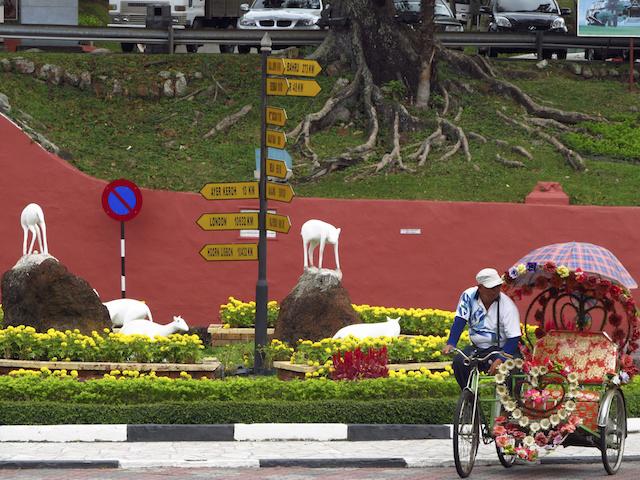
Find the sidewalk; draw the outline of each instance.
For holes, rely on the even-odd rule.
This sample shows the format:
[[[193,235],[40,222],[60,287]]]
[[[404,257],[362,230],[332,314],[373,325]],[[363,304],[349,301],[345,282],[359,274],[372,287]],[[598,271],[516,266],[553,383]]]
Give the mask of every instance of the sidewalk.
[[[452,440],[398,440],[371,442],[329,441],[274,441],[194,442],[77,442],[71,443],[27,442],[2,442],[0,450],[0,468],[38,468],[53,467],[100,468],[109,467],[132,468],[159,467],[179,467],[252,468],[282,466],[328,467],[428,467],[453,465]],[[565,449],[561,447],[555,452],[543,458],[542,463],[600,463],[600,451],[594,448],[569,447]],[[626,440],[625,461],[640,460],[640,433],[631,433]],[[476,465],[497,464],[496,448],[492,445],[480,445]]]

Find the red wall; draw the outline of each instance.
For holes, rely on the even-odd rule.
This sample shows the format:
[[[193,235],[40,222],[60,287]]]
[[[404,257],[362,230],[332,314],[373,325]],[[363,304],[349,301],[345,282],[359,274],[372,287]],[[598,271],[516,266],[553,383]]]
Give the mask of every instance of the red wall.
[[[475,272],[488,265],[505,270],[527,252],[545,244],[568,241],[583,241],[599,244],[613,251],[636,279],[640,277],[640,253],[637,248],[640,238],[640,207],[585,207],[487,203],[408,201],[333,200],[296,197],[290,205],[270,202],[269,207],[290,216],[293,227],[288,235],[280,234],[268,244],[269,297],[280,301],[288,294],[302,271],[301,224],[314,217],[341,227],[340,256],[344,284],[356,304],[453,309],[461,290],[473,284]],[[171,316],[181,314],[191,326],[217,323],[218,307],[231,295],[243,300],[254,299],[258,262],[205,262],[198,253],[205,243],[228,243],[240,241],[238,232],[203,232],[194,222],[205,212],[231,212],[241,208],[257,208],[257,200],[210,202],[195,194],[143,189],[144,204],[140,215],[126,224],[127,296],[147,301],[158,323],[170,322]],[[10,269],[21,256],[22,232],[19,221],[23,207],[32,201],[41,205],[46,217],[50,253],[98,290],[104,302],[120,296],[120,225],[101,210],[101,194],[106,182],[85,175],[39,147],[5,118],[0,117],[0,273]],[[421,228],[422,235],[400,235],[400,228]],[[325,248],[325,266],[334,266],[332,247]],[[203,177],[202,184],[217,179]]]

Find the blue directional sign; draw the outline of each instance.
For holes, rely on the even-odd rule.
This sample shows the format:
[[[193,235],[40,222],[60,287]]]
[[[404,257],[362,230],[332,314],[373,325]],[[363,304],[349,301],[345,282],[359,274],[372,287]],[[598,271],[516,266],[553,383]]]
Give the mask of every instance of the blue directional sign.
[[[267,157],[274,160],[279,160],[285,162],[286,166],[290,171],[292,168],[292,158],[286,150],[269,147],[267,153]],[[256,171],[260,172],[260,161],[261,149],[259,148],[255,148]]]

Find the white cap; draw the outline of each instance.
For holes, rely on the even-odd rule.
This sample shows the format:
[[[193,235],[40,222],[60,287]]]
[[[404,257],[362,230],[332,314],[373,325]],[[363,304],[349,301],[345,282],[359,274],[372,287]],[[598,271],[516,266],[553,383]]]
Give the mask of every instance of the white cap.
[[[476,279],[479,285],[481,285],[487,288],[493,288],[504,283],[501,277],[495,269],[491,268],[485,268],[478,272]]]

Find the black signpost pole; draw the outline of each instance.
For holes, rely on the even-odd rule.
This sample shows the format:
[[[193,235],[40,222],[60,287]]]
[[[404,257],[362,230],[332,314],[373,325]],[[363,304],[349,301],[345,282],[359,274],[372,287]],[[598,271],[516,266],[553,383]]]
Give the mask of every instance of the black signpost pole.
[[[266,162],[267,156],[266,133],[266,119],[267,97],[266,83],[267,77],[267,60],[270,53],[272,42],[267,32],[261,40],[261,48],[262,78],[261,85],[262,109],[259,190],[259,207],[258,225],[259,231],[258,254],[258,278],[256,286],[255,350],[254,361],[254,373],[259,374],[264,373],[264,348],[267,344],[267,314],[268,288],[266,272],[267,268],[267,234],[266,227],[267,199],[266,195],[267,181]]]

